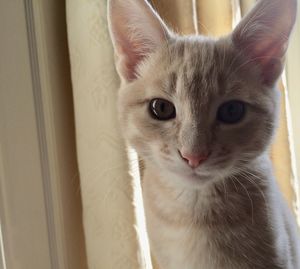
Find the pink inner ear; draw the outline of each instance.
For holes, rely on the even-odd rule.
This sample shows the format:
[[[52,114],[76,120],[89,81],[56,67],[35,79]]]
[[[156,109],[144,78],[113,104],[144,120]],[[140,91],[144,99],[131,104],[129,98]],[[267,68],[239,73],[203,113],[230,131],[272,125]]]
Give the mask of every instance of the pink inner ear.
[[[283,67],[283,60],[286,49],[286,43],[281,40],[277,40],[268,41],[270,40],[263,41],[259,43],[250,51],[250,54],[255,61],[262,69],[262,73],[263,83],[267,85],[271,85],[280,75],[282,71]]]
[[[122,68],[123,74],[129,82],[130,81],[135,80],[137,77],[137,67],[143,60],[147,54],[147,51],[139,46],[139,43],[135,42],[130,42],[126,39],[123,39],[122,45],[120,44],[118,48],[120,55],[123,55],[123,66]]]
[[[124,68],[127,70],[124,70],[128,81],[132,81],[136,79],[137,77],[136,69],[138,65],[144,58],[144,56],[137,54],[132,53],[130,61],[128,58],[126,59],[124,64],[125,64]],[[129,57],[128,53],[127,56],[128,57]]]
[[[268,40],[264,41],[260,41],[253,49],[250,53],[252,57],[258,61],[262,65],[268,65],[268,62],[274,60],[272,59],[276,59],[281,60],[284,55],[286,48],[286,43],[281,40],[275,39],[271,41]]]
[[[159,17],[145,0],[110,0],[110,28],[118,63],[117,66],[120,76],[127,81],[131,81],[137,79],[137,72],[139,64],[151,53],[155,51],[162,43],[166,41],[166,33],[168,33],[168,29],[160,19]]]

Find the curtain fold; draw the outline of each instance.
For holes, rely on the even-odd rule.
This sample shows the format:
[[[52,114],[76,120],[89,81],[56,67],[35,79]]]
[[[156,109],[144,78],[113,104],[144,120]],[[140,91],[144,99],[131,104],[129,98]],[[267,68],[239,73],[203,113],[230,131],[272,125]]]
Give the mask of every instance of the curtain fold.
[[[238,0],[240,3],[241,14],[244,15],[249,11],[256,1],[257,0]]]
[[[195,32],[193,18],[193,1],[191,0],[184,1],[180,0],[149,0],[154,8],[160,15],[171,29],[178,33],[183,34],[192,34]]]
[[[197,13],[196,11],[199,33],[201,34],[211,36],[221,36],[226,34],[230,32],[232,28],[232,20],[233,16],[232,11],[232,5],[231,0],[221,0],[223,1],[215,0],[209,0],[211,1],[203,0],[197,0]]]
[[[88,264],[88,269],[141,269],[147,268],[138,225],[135,210],[133,189],[135,184],[131,175],[126,150],[118,128],[117,113],[116,109],[117,91],[119,87],[119,80],[115,71],[113,51],[107,28],[107,0],[95,0],[91,1],[67,0],[67,18],[68,34],[74,102],[78,162],[79,166],[83,209],[83,218]]]
[[[290,148],[289,133],[287,121],[287,108],[286,103],[287,93],[284,85],[280,81],[279,87],[281,94],[281,102],[279,124],[277,132],[271,151],[271,157],[277,181],[281,190],[287,201],[290,208],[295,210],[294,205],[296,198],[295,192],[292,184],[293,176],[291,162],[291,155]]]

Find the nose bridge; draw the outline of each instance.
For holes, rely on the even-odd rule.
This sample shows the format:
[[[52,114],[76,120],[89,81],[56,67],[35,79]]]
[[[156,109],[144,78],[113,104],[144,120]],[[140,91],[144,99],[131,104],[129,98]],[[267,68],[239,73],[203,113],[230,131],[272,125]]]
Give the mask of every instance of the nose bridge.
[[[207,130],[207,127],[204,122],[196,122],[194,119],[193,121],[186,122],[188,123],[182,125],[181,136],[181,147],[186,151],[191,153],[192,154],[198,154],[207,153],[208,151],[210,138],[209,133]]]

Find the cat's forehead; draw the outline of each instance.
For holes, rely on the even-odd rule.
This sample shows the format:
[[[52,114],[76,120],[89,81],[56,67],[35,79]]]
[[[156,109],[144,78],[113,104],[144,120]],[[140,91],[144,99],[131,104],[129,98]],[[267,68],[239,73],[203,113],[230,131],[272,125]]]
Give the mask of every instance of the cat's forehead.
[[[212,61],[216,55],[216,43],[212,40],[201,38],[193,37],[189,38],[176,39],[168,44],[164,49],[164,55],[166,63],[172,66],[177,70],[182,72],[191,73],[197,69],[201,72],[205,72],[207,68],[212,67]]]
[[[186,66],[187,64],[190,68],[196,64],[199,68],[203,63],[207,63],[209,59],[210,60],[214,58],[217,51],[217,41],[206,37],[190,36],[192,37],[187,37],[176,39],[172,42],[172,40],[167,48],[171,51],[169,56],[173,58],[170,60],[181,60]]]
[[[231,63],[232,55],[230,48],[227,43],[203,38],[185,38],[173,42],[164,49],[160,56],[161,70],[156,73],[159,79],[160,79],[164,82],[165,88],[169,93],[174,94],[177,90],[177,94],[189,95],[193,98],[198,98],[197,95],[206,94],[206,93],[224,89],[226,88],[223,84],[227,82],[225,78],[227,78],[229,73],[228,71]],[[157,64],[154,70],[158,69]]]

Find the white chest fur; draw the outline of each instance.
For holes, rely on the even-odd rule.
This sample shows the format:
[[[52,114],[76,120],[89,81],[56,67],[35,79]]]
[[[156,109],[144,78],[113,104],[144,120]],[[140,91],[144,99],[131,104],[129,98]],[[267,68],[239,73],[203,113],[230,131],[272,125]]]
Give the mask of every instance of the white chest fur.
[[[170,189],[154,184],[153,180],[149,180],[145,179],[143,191],[144,198],[148,232],[150,236],[151,248],[154,255],[157,259],[162,268],[171,269],[218,269],[216,266],[216,255],[215,250],[211,248],[210,239],[206,232],[191,224],[191,211],[187,209],[193,204],[195,198],[192,193],[176,192],[171,193]],[[168,195],[175,196],[180,206],[168,199],[162,199]],[[226,269],[223,265],[221,269]],[[147,172],[145,176],[147,177]]]
[[[169,225],[163,222],[148,209],[147,218],[148,219],[152,220],[147,222],[148,231],[151,236],[151,245],[152,251],[162,268],[173,269],[201,269],[199,268],[208,269],[217,269],[208,262],[211,255],[209,249],[209,241],[206,235],[195,230],[191,227],[181,227]]]

